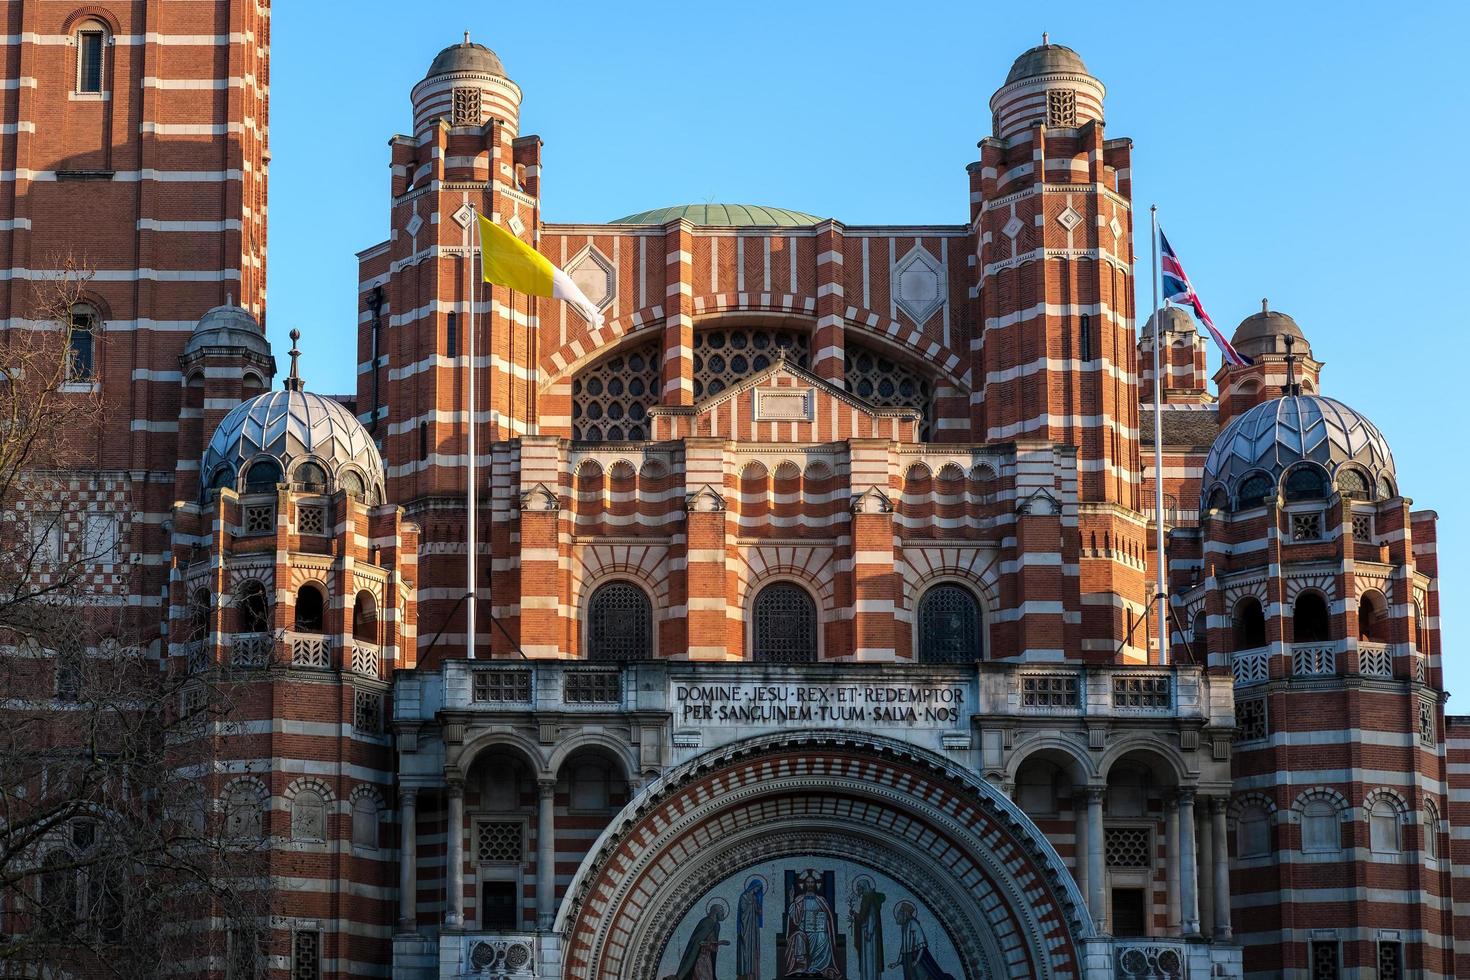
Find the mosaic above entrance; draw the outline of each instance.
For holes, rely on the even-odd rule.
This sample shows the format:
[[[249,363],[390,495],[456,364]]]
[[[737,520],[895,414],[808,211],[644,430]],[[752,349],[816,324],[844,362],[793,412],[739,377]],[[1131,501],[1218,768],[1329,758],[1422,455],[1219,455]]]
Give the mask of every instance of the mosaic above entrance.
[[[673,930],[663,952],[657,976],[663,980],[966,980],[947,933],[924,901],[890,877],[862,865],[824,857],[795,856],[766,862],[731,876],[702,896]]]

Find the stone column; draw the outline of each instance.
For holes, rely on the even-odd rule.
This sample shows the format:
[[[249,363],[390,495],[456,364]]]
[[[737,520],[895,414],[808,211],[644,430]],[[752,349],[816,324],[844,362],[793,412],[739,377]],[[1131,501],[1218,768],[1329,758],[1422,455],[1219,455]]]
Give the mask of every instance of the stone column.
[[[1183,934],[1187,936],[1199,936],[1198,885],[1194,804],[1195,792],[1192,788],[1180,789],[1178,801],[1178,818],[1180,826],[1180,879],[1181,921]]]
[[[538,782],[537,839],[536,904],[538,928],[549,929],[554,923],[555,845],[554,816],[556,780],[544,779]]]
[[[1087,853],[1089,897],[1089,904],[1097,931],[1101,933],[1109,932],[1106,916],[1106,904],[1104,868],[1103,800],[1105,793],[1105,787],[1088,787],[1087,792],[1088,816],[1088,840]]]
[[[404,787],[400,790],[399,807],[400,831],[399,880],[399,911],[398,928],[400,932],[412,932],[416,930],[416,895],[417,885],[416,862],[416,813],[417,789]]]
[[[464,924],[464,854],[463,850],[464,830],[464,785],[462,780],[449,780],[448,790],[447,865],[446,874],[447,906],[445,925],[450,928],[462,928]]]
[[[1074,865],[1076,882],[1085,902],[1090,906],[1090,886],[1088,872],[1088,843],[1089,829],[1088,812],[1085,794],[1074,797],[1073,804],[1075,819],[1074,844]]]
[[[1228,830],[1226,816],[1227,799],[1215,796],[1209,803],[1213,830],[1214,877],[1213,883],[1214,901],[1214,928],[1213,939],[1218,942],[1228,941],[1233,937],[1231,924],[1228,843]]]
[[[1198,906],[1200,934],[1208,938],[1212,935],[1212,925],[1214,921],[1213,891],[1211,885],[1214,876],[1213,867],[1212,829],[1209,812],[1209,799],[1197,800],[1195,838],[1197,850],[1197,886],[1196,895]]]
[[[1166,841],[1166,873],[1168,934],[1177,934],[1180,927],[1180,849],[1179,842],[1180,824],[1177,798],[1171,793],[1165,799]]]

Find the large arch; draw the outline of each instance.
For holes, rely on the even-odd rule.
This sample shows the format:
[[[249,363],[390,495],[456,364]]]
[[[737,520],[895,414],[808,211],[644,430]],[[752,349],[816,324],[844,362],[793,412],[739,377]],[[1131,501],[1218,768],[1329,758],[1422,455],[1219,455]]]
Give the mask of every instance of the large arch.
[[[663,775],[618,815],[594,845],[571,883],[556,922],[569,975],[598,980],[656,976],[678,926],[737,875],[782,858],[844,866],[847,874],[872,872],[927,900],[932,929],[950,940],[959,977],[1044,978],[1081,975],[1080,942],[1095,932],[1081,895],[1059,856],[1032,822],[999,790],[936,754],[880,736],[846,731],[762,736],[707,753]]]

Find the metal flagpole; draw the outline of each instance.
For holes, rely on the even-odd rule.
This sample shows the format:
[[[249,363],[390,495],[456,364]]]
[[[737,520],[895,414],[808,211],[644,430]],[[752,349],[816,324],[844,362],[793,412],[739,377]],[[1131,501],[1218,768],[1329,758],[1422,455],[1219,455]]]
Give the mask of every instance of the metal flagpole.
[[[1168,664],[1170,660],[1169,612],[1166,579],[1163,477],[1160,331],[1161,319],[1160,298],[1159,235],[1156,204],[1151,209],[1153,278],[1153,378],[1155,501],[1157,589],[1155,599],[1158,605],[1159,664]]]
[[[476,284],[474,260],[475,250],[470,249],[470,226],[475,228],[474,241],[479,242],[479,231],[475,205],[469,201],[470,221],[465,227],[466,271],[466,291],[468,296],[467,343],[468,366],[467,371],[468,432],[467,441],[467,595],[468,601],[466,621],[467,635],[466,643],[467,659],[474,660],[477,629],[477,557],[476,524],[477,505],[476,494],[476,447],[475,386],[476,360],[475,355],[476,321],[475,312]]]

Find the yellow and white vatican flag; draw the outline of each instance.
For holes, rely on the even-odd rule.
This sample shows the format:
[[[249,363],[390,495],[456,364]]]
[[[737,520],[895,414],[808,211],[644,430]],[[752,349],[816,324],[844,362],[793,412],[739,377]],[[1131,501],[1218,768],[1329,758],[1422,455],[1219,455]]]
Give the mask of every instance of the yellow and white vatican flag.
[[[603,326],[603,317],[597,306],[587,297],[565,272],[520,239],[482,215],[478,215],[483,279],[486,283],[503,285],[524,294],[560,299],[573,305],[584,318],[599,328]]]

